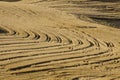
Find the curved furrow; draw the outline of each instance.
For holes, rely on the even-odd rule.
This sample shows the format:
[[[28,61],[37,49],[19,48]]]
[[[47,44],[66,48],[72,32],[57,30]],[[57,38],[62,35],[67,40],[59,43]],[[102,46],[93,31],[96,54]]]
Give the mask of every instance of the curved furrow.
[[[37,51],[37,50],[40,51],[41,50],[41,48],[45,49],[44,48],[58,47],[58,46],[61,46],[59,44],[57,44],[54,46],[54,44],[50,44],[51,46],[47,46],[48,45],[48,43],[45,43],[44,46],[41,47],[38,47],[36,50],[34,47],[32,50],[29,51],[28,52],[30,52],[30,51]],[[67,38],[65,38],[63,36],[61,36],[62,38],[65,41],[65,44],[64,45],[66,44],[69,44],[69,43],[66,43],[68,39]],[[38,42],[36,43],[35,44],[39,45],[39,44],[42,44]],[[18,47],[20,47],[20,43]],[[27,51],[23,51],[23,52],[27,52]],[[1,53],[1,55],[5,55]],[[22,51],[19,52],[22,53]],[[15,47],[17,47],[16,45]],[[45,46],[45,45],[47,45]],[[8,54],[8,52],[7,53]],[[47,38],[46,39],[47,39]],[[38,44],[39,43],[39,44]],[[22,47],[22,46],[21,46]],[[16,54],[17,54],[17,53]]]
[[[60,66],[57,68],[55,66],[55,68],[52,66],[48,66],[46,67],[48,68],[44,67],[33,68],[25,69],[25,71],[24,68],[32,66],[31,65],[31,64],[23,66],[20,66],[15,68],[11,68],[8,70],[13,70],[13,73],[11,74],[19,74],[23,73],[21,74],[26,73],[33,72],[46,71],[51,69],[62,69],[69,68],[73,67],[71,68],[75,67],[75,68],[79,66],[83,66],[95,64],[99,64],[105,62],[112,61],[113,60],[120,59],[120,57],[117,57],[115,58],[104,60],[97,61],[89,63],[77,64],[72,65],[64,64],[64,66]],[[33,65],[39,64],[42,63],[40,64],[50,62],[52,61],[47,61],[43,62],[40,62]],[[24,70],[20,70],[22,69],[23,69]],[[54,61],[54,60],[53,59],[53,61]],[[56,60],[55,59],[55,61],[56,61]],[[17,70],[18,70],[18,71],[17,72]]]
[[[77,56],[77,55],[80,55],[78,54],[76,55],[76,57],[75,56],[74,57],[72,55],[70,55],[71,57],[69,57],[67,56],[68,58],[64,58],[63,57],[61,59],[58,59],[58,58],[54,60],[49,60],[44,62],[38,62],[38,63],[34,63],[35,66],[36,64],[42,64],[42,63],[46,63],[46,62],[59,61],[59,60],[68,60],[68,59],[74,59],[75,58],[76,59],[76,58],[88,57],[88,56],[99,55],[99,54],[103,54],[107,52],[102,52],[98,54],[93,54],[93,55]],[[30,63],[30,65],[28,66],[27,64],[27,67],[31,66],[31,64],[33,64],[33,63]],[[20,68],[18,66],[16,70]],[[74,54],[73,54],[74,55]],[[32,61],[31,62],[32,62]],[[21,66],[20,66],[21,67]],[[21,68],[20,69],[21,69]]]
[[[57,53],[55,49],[55,53],[53,50],[55,48],[52,49],[52,53],[50,50],[49,52],[53,54],[58,53],[60,53],[61,51],[64,52],[71,52],[69,50],[68,48],[65,49],[68,49],[67,51],[62,50],[66,47],[61,47],[59,48],[60,45],[57,46],[56,44],[56,49],[58,48],[58,51],[60,48],[60,51],[58,52]],[[36,56],[41,55],[41,53],[39,51],[41,50],[37,51],[40,53],[38,55],[38,53],[34,54],[32,52],[32,55]],[[2,54],[0,55],[3,55],[2,59],[4,57],[6,56],[7,57],[7,55],[10,57],[8,53],[6,54],[8,55]],[[37,48],[39,49],[46,48],[44,47],[39,47],[41,48]],[[43,51],[42,51],[42,55],[43,54],[47,53]],[[14,53],[13,55],[9,54],[12,56],[14,56]],[[49,48],[50,46],[47,47]],[[54,45],[53,47],[55,47]],[[52,47],[52,46],[51,45],[51,47]],[[33,47],[33,49],[34,49],[34,48]],[[35,47],[35,49],[36,49],[36,48]],[[36,53],[36,50],[35,51]],[[44,52],[45,53],[43,53],[43,52]],[[16,55],[17,55],[17,54],[16,53]],[[23,53],[23,55],[24,55],[24,54]],[[49,49],[48,49],[48,50],[49,50]],[[5,55],[5,56],[4,56],[4,55]]]
[[[37,33],[32,31],[25,31],[22,30],[18,31],[13,31],[17,34],[11,35],[13,36],[7,35],[5,37],[6,37],[5,39],[4,37],[4,36],[1,36],[2,37],[3,37],[2,39],[0,40],[4,42],[4,41],[8,42],[6,41],[17,41],[26,40],[30,40],[31,39],[32,40],[41,38],[39,37],[41,36]]]
[[[78,50],[79,50],[79,49],[78,48]],[[65,52],[65,51],[64,50],[64,52]]]
[[[38,58],[38,59],[43,57],[47,57],[47,56],[61,56],[61,55],[68,55],[68,52],[69,54],[73,54],[74,55],[75,52],[76,54],[80,52],[80,50],[76,50],[76,51],[75,50],[69,50],[69,48],[66,48],[68,51],[62,51],[63,49],[61,49],[61,51],[58,52],[58,51],[56,52],[56,49],[54,53],[53,51],[50,51],[49,50],[45,52],[45,51],[41,51],[41,53],[38,51],[39,52],[33,53],[33,52],[24,52],[24,53],[18,53],[18,54],[3,55],[3,57],[1,58],[1,65],[6,63],[5,62],[8,60],[11,62],[13,61],[13,62],[18,62],[19,61],[20,62],[20,61],[25,61],[26,60],[27,61],[27,60],[33,60],[34,58]],[[85,51],[81,51],[82,53],[86,53],[92,50],[90,48],[88,48],[89,49],[89,51],[86,51],[87,49]],[[79,55],[83,55],[83,54],[79,54]],[[16,56],[16,60],[14,60]],[[98,50],[95,48],[95,50]],[[63,54],[62,52],[64,52]],[[14,59],[12,59],[13,57]],[[6,60],[6,61],[3,60]],[[58,54],[58,53],[60,53]],[[21,56],[23,56],[21,57]],[[16,60],[18,60],[16,61]],[[51,49],[50,49],[51,50]],[[2,55],[1,55],[2,56]],[[20,56],[20,57],[19,56]],[[12,59],[12,60],[11,59]],[[8,62],[9,63],[9,62]]]
[[[57,53],[61,53],[61,51],[57,52],[50,52],[53,54]],[[62,51],[65,52],[69,52],[69,50],[67,51]],[[37,56],[40,54],[35,54]],[[74,50],[72,51],[77,51],[75,50]],[[43,55],[45,53],[44,51]],[[78,50],[79,50],[79,49],[78,48]],[[48,54],[49,54],[49,53],[48,52]]]
[[[23,61],[22,62],[19,62],[19,60],[17,61],[17,63],[15,63],[16,67],[14,66],[14,63],[10,64],[4,66],[8,66],[6,68],[8,68],[8,70],[10,70],[11,72],[10,73],[12,73],[12,74],[23,74],[23,73],[31,73],[32,72],[46,71],[51,69],[60,69],[55,67],[55,68],[54,67],[52,68],[51,65],[48,63],[54,62],[57,64],[58,62],[63,60],[63,64],[66,63],[67,66],[64,65],[64,66],[59,67],[62,69],[62,68],[71,68],[71,67],[75,67],[78,66],[78,64],[81,66],[81,64],[79,64],[80,62],[79,59],[81,59],[82,58],[82,56],[78,56],[80,54],[76,55],[76,58],[74,54],[73,55],[72,54],[70,55],[71,52],[74,53],[77,51],[79,52],[79,50],[83,50],[86,49],[87,47],[88,49],[93,46],[94,47],[95,46],[95,47],[100,47],[101,44],[99,43],[99,41],[98,41],[89,35],[87,35],[85,33],[86,37],[84,38],[83,41],[80,40],[79,42],[79,38],[77,36],[74,36],[74,35],[77,35],[73,33],[72,35],[71,32],[68,31],[68,32],[66,31],[67,33],[64,32],[60,32],[60,33],[63,33],[66,38],[66,35],[71,34],[70,36],[67,36],[68,37],[68,41],[70,43],[72,42],[72,44],[71,45],[70,44],[68,46],[71,46],[68,48],[68,51],[65,51],[65,49],[64,48],[68,47],[66,45],[62,45],[63,46],[63,48],[61,46],[60,47],[58,47],[57,52],[56,51],[54,46],[52,50],[50,46],[51,51],[48,50],[48,51],[45,51],[44,50],[40,53],[39,54],[31,55],[31,56],[25,56],[25,54],[21,55],[18,54],[18,55],[11,55],[11,57],[8,55],[8,57],[3,55],[2,59],[0,59],[2,61],[5,63],[4,61],[6,61],[6,60],[13,60],[13,59],[17,59],[17,58],[19,59],[20,58],[22,59],[22,58],[25,58],[25,59],[23,59]],[[54,37],[57,41],[58,44],[59,42],[61,43],[60,41],[61,41],[61,37],[58,37],[54,35],[54,36],[50,37],[46,34],[46,40],[48,42],[52,41],[52,38],[54,40]],[[100,56],[100,54],[102,55],[102,54],[104,54],[104,52],[101,53],[99,54],[98,52],[97,54],[92,54],[90,55],[88,54],[88,55],[84,56],[83,57],[88,57],[88,59],[91,58],[92,56],[96,56],[96,57]],[[40,62],[42,58],[45,60],[45,57],[42,57],[41,54],[45,55],[47,59],[48,57],[50,57],[50,55],[51,55],[51,58],[52,60],[48,60],[48,61],[43,61],[43,62]],[[85,62],[84,64],[82,64],[83,67],[84,65],[89,65],[89,64],[97,64],[97,63],[101,63],[101,61],[100,62],[92,62],[88,64],[88,63]],[[29,50],[33,49],[34,50],[34,49],[40,49],[40,47],[37,48],[35,48],[35,46],[33,46],[34,48],[29,48],[28,47],[25,49],[25,48],[23,49],[25,51],[27,48]],[[37,65],[44,64],[45,65],[45,64],[49,64],[49,65],[43,67],[43,69],[40,66],[37,66]],[[20,64],[20,63],[25,64],[26,62],[25,61],[27,61],[27,64],[26,65],[20,65],[20,66],[17,66],[17,63],[19,63],[18,65]],[[29,70],[29,67],[31,67],[32,65],[36,65],[37,67],[34,68],[32,69],[30,68]],[[66,55],[68,55],[69,54],[70,56],[67,56],[68,58],[63,58],[65,56],[65,53],[66,53]],[[56,53],[64,53],[63,56],[61,54],[60,55]],[[40,55],[40,57],[37,58],[35,57],[36,56]],[[69,63],[71,64],[73,62],[74,65],[69,65]],[[13,67],[8,68],[10,65],[13,66]],[[15,49],[13,48],[13,51],[17,50],[17,49]],[[20,47],[18,47],[19,49],[18,50],[21,50]],[[89,39],[87,39],[87,37],[89,37]],[[51,54],[55,54],[55,55],[51,55]],[[67,63],[66,63],[66,60],[68,61]],[[28,62],[30,62],[30,64],[28,64]],[[38,38],[39,36],[35,37]],[[85,41],[88,43],[85,43]],[[61,59],[58,58],[61,57]],[[93,60],[95,57],[93,57]],[[75,62],[74,62],[74,59],[75,59]],[[72,60],[69,62],[69,60]],[[39,70],[39,67],[40,67],[40,70]],[[47,67],[47,68],[44,68],[44,67]],[[69,40],[71,40],[70,42]],[[10,50],[12,50],[11,48]],[[3,50],[3,52],[5,51]],[[48,54],[48,56],[46,56]],[[58,55],[59,57],[57,57]],[[52,59],[52,57],[54,58]],[[33,62],[32,64],[31,62]],[[1,66],[3,66],[3,64]],[[24,69],[26,70],[24,71]],[[22,46],[21,47],[23,48]],[[14,72],[15,69],[15,72]],[[75,38],[73,39],[73,38]],[[91,42],[91,41],[93,41]],[[83,46],[81,47],[81,46]],[[62,49],[60,50],[60,49]],[[97,55],[99,55],[97,56]],[[72,56],[74,56],[72,57]],[[32,58],[32,57],[34,57]],[[56,57],[56,59],[55,58]],[[79,62],[77,63],[77,62]],[[81,62],[81,63],[83,63]],[[54,64],[54,65],[56,65]],[[61,65],[63,65],[61,64]],[[49,67],[50,66],[50,68]],[[85,38],[86,38],[86,39]],[[81,44],[82,44],[82,45]],[[87,45],[86,44],[87,44]],[[89,44],[89,45],[88,44]],[[80,45],[81,45],[81,46]],[[88,46],[87,45],[88,45]],[[31,47],[31,46],[30,46]],[[59,49],[60,48],[60,49]],[[2,51],[1,51],[2,52]],[[5,52],[6,52],[6,51]],[[9,51],[8,51],[9,52]],[[55,51],[55,52],[54,52]],[[70,53],[69,53],[70,52]],[[105,52],[106,53],[106,52]],[[108,52],[107,52],[108,53]],[[55,56],[55,57],[54,57]],[[71,56],[71,57],[70,57]],[[91,57],[90,57],[91,56]],[[5,58],[6,57],[6,58]],[[30,57],[30,58],[29,58]],[[40,58],[41,57],[41,58]],[[28,58],[28,59],[27,59]],[[26,59],[26,60],[25,59]],[[78,60],[78,61],[77,61]],[[38,61],[38,62],[37,61]],[[74,64],[75,63],[75,64]],[[28,69],[27,68],[28,68]],[[27,69],[27,70],[26,69]],[[13,70],[13,71],[12,71]]]
[[[61,68],[59,69],[66,68],[75,67],[75,68],[79,66],[84,66],[92,64],[97,64],[103,62],[109,61],[117,59],[120,59],[118,58],[114,58],[116,59],[104,60],[100,62],[86,63],[80,64],[70,65],[69,67],[67,63],[66,66],[55,68],[53,66],[49,66],[49,68],[47,65],[47,69],[44,69],[45,67],[36,68],[36,67],[32,69],[33,68],[27,69],[28,70],[24,72],[24,70],[17,71],[13,71],[12,75],[13,74],[20,74],[23,73],[21,74],[26,73],[33,72],[42,71],[46,71],[52,69],[57,69]],[[27,67],[27,66],[26,65],[26,67]],[[34,66],[33,65],[33,67],[34,67]],[[51,68],[52,67],[54,68]],[[40,70],[39,71],[39,69],[40,69]],[[16,73],[14,73],[14,72],[15,72]]]
[[[47,34],[46,36],[46,40],[50,41],[51,39]],[[12,51],[12,49],[8,50],[6,50],[6,51],[2,49],[1,53],[2,52],[7,52],[5,51],[9,52],[7,51]],[[13,51],[20,50],[21,50],[20,47],[21,46],[17,46],[20,48],[18,49],[13,49]],[[30,48],[33,49],[39,49],[39,47],[37,48],[33,47],[35,48]],[[18,47],[16,46],[15,46],[16,48]],[[13,46],[12,48],[14,48]],[[29,49],[28,47],[27,49]],[[25,50],[24,48],[23,50]],[[60,38],[59,37],[59,39],[60,39]]]
[[[52,57],[52,56],[51,55],[51,57]]]
[[[25,37],[20,37],[20,39],[15,38],[15,41],[12,39],[12,40],[8,40],[8,41],[2,41],[2,44],[0,44],[0,45],[2,45],[2,46],[0,46],[2,50],[4,50],[4,48],[8,47],[9,48],[9,47],[13,47],[14,48],[13,46],[15,46],[15,47],[20,47],[20,45],[25,45],[25,44],[29,46],[30,45],[34,43],[37,44],[39,43],[45,41],[44,37],[47,36],[46,39],[48,39],[48,36],[46,34],[43,34],[41,35],[41,38],[40,38],[40,35],[34,32],[32,32],[32,33],[27,35],[26,39]],[[28,37],[28,35],[31,35]],[[1,52],[4,52],[4,51],[1,51]],[[9,49],[12,50],[12,49]],[[31,38],[29,39],[29,38]],[[41,39],[41,38],[43,38]],[[23,47],[21,46],[21,47]],[[40,39],[39,38],[40,38]],[[29,44],[28,44],[29,43]],[[6,51],[5,52],[6,52]]]
[[[79,61],[84,61],[85,60],[87,62],[87,60],[89,60],[89,59],[93,59],[97,57],[98,58],[98,56],[105,56],[106,55],[109,54],[107,53],[108,51],[102,51],[100,52],[98,51],[98,53],[95,53],[96,51],[93,52],[89,52],[89,54],[86,53],[86,54],[81,53],[80,55],[79,53],[69,53],[70,55],[74,55],[74,57],[72,57],[71,58],[70,57],[68,59],[56,60],[56,62],[54,60],[53,63],[51,62],[51,63],[46,63],[46,64],[38,64],[38,65],[36,65],[38,68],[39,66],[45,66],[45,65],[48,66],[48,64],[50,65],[52,64],[52,65],[54,65],[60,62],[62,64],[63,63],[64,64],[65,63],[79,62]],[[62,56],[62,55],[55,55],[55,56]],[[65,55],[67,56],[67,54],[64,54],[64,57]],[[107,53],[107,54],[104,54],[104,53]],[[51,55],[54,56],[54,55]],[[97,55],[95,56],[95,55]],[[89,50],[90,51],[90,50]],[[90,53],[91,53],[91,54]],[[76,56],[76,57],[75,56]],[[75,58],[74,58],[75,57]]]
[[[119,7],[119,3],[114,2],[112,3],[99,1],[83,0],[30,0],[32,1],[26,0],[22,0],[19,2],[10,2],[4,1],[0,1],[0,79],[7,80],[7,79],[14,80],[12,79],[19,80],[25,80],[23,79],[30,80],[49,80],[47,79],[54,80],[77,80],[81,79],[88,80],[96,80],[100,79],[100,80],[104,79],[115,80],[119,80],[120,76],[120,71],[119,73],[120,68],[119,63],[120,65],[119,44],[119,30],[109,27],[105,26],[106,22],[101,25],[96,21],[92,18],[104,18],[111,19],[115,18],[119,19],[120,17],[118,13]]]
[[[35,48],[30,48],[33,49],[39,49],[41,47],[37,48],[33,47]],[[79,41],[78,44],[80,43]],[[10,50],[11,50],[11,49],[10,48]],[[78,50],[78,49],[77,48],[77,50]],[[15,51],[15,50],[14,49],[14,51]]]
[[[39,49],[40,47],[37,46],[36,48],[35,46],[29,46],[30,48],[27,47],[25,46],[24,47],[21,47],[22,49],[20,49],[20,47],[18,46],[18,49],[17,49],[17,47],[14,48],[14,47],[12,47],[13,49],[10,48],[10,49],[9,48],[7,50],[5,50],[1,48],[2,50],[0,52],[18,51],[17,50],[32,50],[32,49]],[[46,35],[46,41],[48,41],[49,42],[51,40],[51,37],[48,36],[48,35]],[[18,43],[18,44],[22,44],[19,41],[17,42],[17,41],[15,41],[16,42],[16,45]],[[38,38],[38,34],[36,38],[36,34],[34,39]],[[27,40],[26,43],[30,42]],[[15,43],[10,43],[10,44],[15,44]],[[31,40],[31,41],[34,41],[34,40]],[[25,44],[25,41],[23,43]],[[32,48],[32,47],[34,47]],[[25,48],[24,47],[25,47]],[[6,49],[6,48],[5,49]]]

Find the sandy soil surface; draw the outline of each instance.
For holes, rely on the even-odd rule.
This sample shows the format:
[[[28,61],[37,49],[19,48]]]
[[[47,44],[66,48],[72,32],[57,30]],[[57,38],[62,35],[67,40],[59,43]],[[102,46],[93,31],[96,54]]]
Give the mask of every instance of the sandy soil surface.
[[[0,0],[0,80],[120,80],[120,0]]]

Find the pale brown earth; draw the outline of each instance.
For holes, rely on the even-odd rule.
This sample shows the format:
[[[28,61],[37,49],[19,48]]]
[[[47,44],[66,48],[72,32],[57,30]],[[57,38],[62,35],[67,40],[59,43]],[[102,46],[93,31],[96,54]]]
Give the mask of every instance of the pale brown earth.
[[[120,22],[120,0],[0,0],[0,80],[120,80]]]

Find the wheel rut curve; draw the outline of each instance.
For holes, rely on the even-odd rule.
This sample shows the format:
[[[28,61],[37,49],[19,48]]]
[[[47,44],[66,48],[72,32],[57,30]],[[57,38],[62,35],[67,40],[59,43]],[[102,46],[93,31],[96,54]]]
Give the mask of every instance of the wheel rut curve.
[[[89,79],[92,80],[102,78],[110,77],[111,80],[116,80],[120,78],[119,75],[111,74],[108,72],[114,73],[118,70],[120,69],[120,66],[117,66],[120,64],[120,60],[119,49],[118,51],[114,42],[105,40],[101,40],[89,33],[89,31],[85,30],[86,29],[90,29],[87,27],[83,27],[85,28],[81,29],[77,27],[73,28],[61,28],[58,24],[58,26],[53,27],[38,25],[36,26],[39,26],[38,29],[33,29],[28,27],[24,29],[20,27],[13,27],[10,25],[6,25],[0,24],[0,71],[4,70],[3,71],[4,74],[15,75],[15,76],[28,75],[35,74],[44,73],[46,77],[50,75],[54,77],[58,76],[62,78],[64,78],[64,73],[69,79],[74,80],[85,79],[85,80]],[[25,18],[22,20],[25,20],[29,16],[37,18],[40,14],[40,12],[35,10],[34,12],[33,8],[26,7],[28,8],[19,7],[14,5],[10,7],[10,11],[9,8],[4,6],[6,8],[0,8],[2,9],[4,13],[8,14],[9,11],[12,16],[16,12],[18,13],[13,17],[20,17]],[[44,77],[40,76],[38,76],[34,79],[41,79]],[[53,74],[46,74],[50,72],[56,72]],[[29,25],[23,24],[23,26],[27,26]],[[98,27],[95,27],[91,29],[95,29]],[[96,70],[99,73],[95,73]],[[14,10],[15,12],[10,12]],[[87,74],[87,71],[91,71],[89,72]],[[77,71],[78,69],[78,72],[74,72]],[[86,70],[85,72],[83,71]],[[79,72],[82,71],[81,73]]]

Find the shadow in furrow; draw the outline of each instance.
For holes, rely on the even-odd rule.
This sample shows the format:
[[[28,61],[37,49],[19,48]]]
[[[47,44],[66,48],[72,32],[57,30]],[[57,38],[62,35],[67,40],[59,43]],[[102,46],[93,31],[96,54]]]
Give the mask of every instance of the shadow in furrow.
[[[8,33],[8,31],[4,30],[6,29],[0,28],[0,35],[1,33],[4,34]]]

